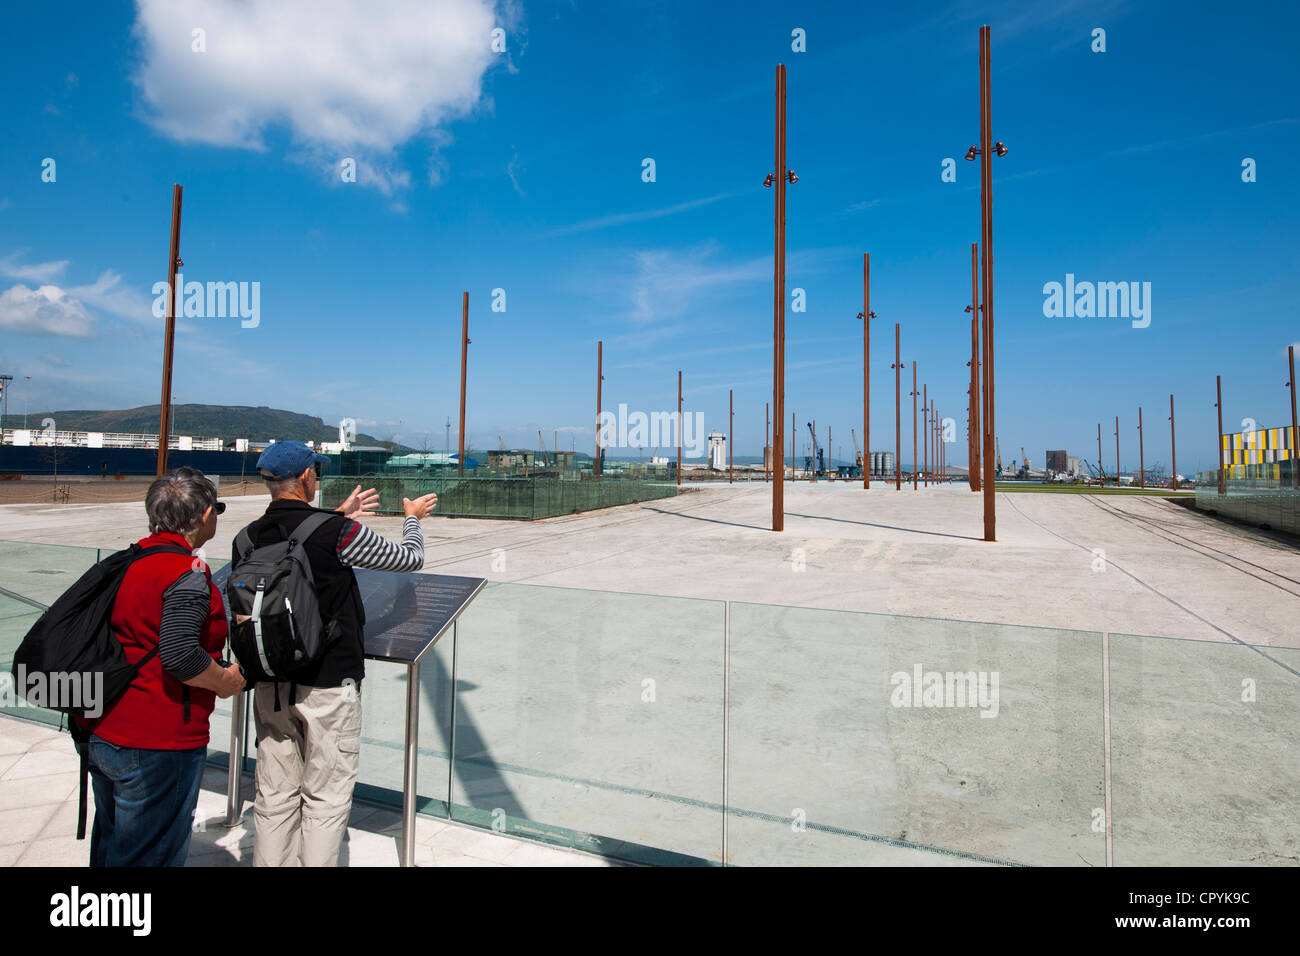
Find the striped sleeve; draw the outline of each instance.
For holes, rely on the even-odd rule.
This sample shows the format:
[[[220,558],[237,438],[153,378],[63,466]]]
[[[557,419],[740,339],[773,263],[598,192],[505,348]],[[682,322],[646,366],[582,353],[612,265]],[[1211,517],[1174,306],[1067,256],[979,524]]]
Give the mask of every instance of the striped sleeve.
[[[400,544],[388,540],[367,527],[351,520],[347,521],[339,537],[337,551],[340,562],[346,566],[374,570],[408,572],[420,570],[424,564],[424,543],[419,520],[412,515],[404,519],[402,539]]]
[[[163,669],[174,678],[183,682],[193,679],[209,667],[212,657],[203,650],[198,641],[211,607],[211,590],[206,576],[200,571],[187,571],[164,591],[159,635],[158,654]]]

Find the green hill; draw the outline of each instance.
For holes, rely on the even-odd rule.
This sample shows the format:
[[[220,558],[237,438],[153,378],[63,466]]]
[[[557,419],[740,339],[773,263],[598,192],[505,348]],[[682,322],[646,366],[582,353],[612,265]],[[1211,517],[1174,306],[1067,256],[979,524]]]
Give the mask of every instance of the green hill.
[[[219,437],[225,440],[245,438],[255,441],[296,439],[303,441],[338,441],[337,425],[328,425],[319,417],[266,407],[183,404],[173,406],[172,433],[204,437]],[[137,433],[157,433],[160,411],[158,404],[123,410],[65,410],[50,412],[28,412],[27,419],[30,427],[39,427],[44,418],[53,418],[60,430]],[[360,432],[356,436],[357,445],[386,445],[380,438]],[[394,450],[403,450],[407,447],[395,442]],[[5,424],[14,428],[14,415]]]

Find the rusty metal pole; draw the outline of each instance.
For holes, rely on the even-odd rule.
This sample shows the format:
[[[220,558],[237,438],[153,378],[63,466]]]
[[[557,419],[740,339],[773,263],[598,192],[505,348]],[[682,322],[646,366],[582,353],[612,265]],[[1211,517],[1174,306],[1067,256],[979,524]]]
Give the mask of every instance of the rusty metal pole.
[[[968,460],[969,482],[971,491],[981,491],[980,454],[981,388],[980,384],[981,374],[980,346],[979,266],[978,243],[971,243],[971,300],[972,328],[970,424],[969,442],[970,446],[970,456]]]
[[[784,303],[785,289],[785,193],[787,173],[786,162],[786,70],[782,63],[776,69],[775,120],[775,167],[773,175],[775,191],[774,286],[774,347],[773,442],[774,448],[783,450],[784,391],[785,325]],[[783,531],[784,469],[776,469],[772,491],[772,531]],[[793,477],[793,456],[792,452],[792,481]]]
[[[1116,458],[1116,488],[1120,488],[1120,477],[1119,440],[1118,415],[1115,419]]]
[[[929,459],[930,425],[928,390],[928,384],[922,384],[922,409],[924,418],[922,436],[923,443],[922,456],[922,483],[927,488],[929,484]]]
[[[598,364],[596,410],[596,459],[594,472],[596,477],[600,477],[603,470],[602,466],[601,429],[602,395],[603,371],[603,340],[598,340]]]
[[[913,387],[911,393],[913,402],[913,488],[917,491],[918,483],[917,450],[917,401],[918,393],[916,389],[917,381],[917,367],[914,360],[912,364],[913,378]]]
[[[1142,409],[1139,405],[1138,429],[1139,435],[1139,454],[1140,458],[1139,481],[1139,487],[1144,488],[1144,455],[1143,436]]]
[[[460,391],[458,473],[462,477],[464,473],[465,447],[466,390],[467,368],[467,348],[470,341],[468,334],[468,308],[469,294],[466,290],[463,294],[462,307],[462,346]]]
[[[1102,488],[1105,488],[1104,469],[1102,462],[1102,450],[1100,424],[1099,422],[1097,428],[1098,458],[1098,469]]]
[[[1215,406],[1217,410],[1218,422],[1217,467],[1217,491],[1220,496],[1226,495],[1226,476],[1224,468],[1223,431],[1222,418],[1221,377],[1216,375],[1216,401]]]
[[[870,452],[869,421],[869,321],[874,315],[869,308],[869,253],[863,253],[863,310],[859,315],[863,322],[863,400],[864,452],[866,465],[863,469],[863,490],[870,488],[870,468],[869,464]]]
[[[176,293],[176,276],[179,259],[179,238],[182,204],[182,186],[174,183],[169,252],[166,317],[165,324],[162,387],[156,476],[162,476],[167,469],[168,445],[171,427],[171,412]]]
[[[770,438],[770,428],[771,424],[770,415],[770,403],[765,403],[765,433],[764,456],[764,472],[765,480],[770,480],[771,470],[773,459],[772,448]]]
[[[1297,447],[1300,443],[1300,428],[1298,428],[1297,417],[1296,382],[1294,353],[1294,345],[1288,346],[1289,378],[1288,384],[1290,388],[1292,422],[1291,445],[1291,455],[1293,487],[1300,487],[1300,451]]]
[[[677,485],[680,489],[682,478],[682,437],[683,429],[682,406],[682,373],[679,369],[678,376],[678,399],[677,422],[678,454],[677,452]]]
[[[795,481],[796,475],[796,471],[797,451],[796,447],[797,441],[797,430],[796,417],[793,411],[791,417],[792,426],[791,429],[791,482]]]
[[[895,324],[895,338],[896,352],[894,365],[896,384],[896,444],[895,477],[896,491],[901,491],[901,380],[900,323]]]
[[[1178,473],[1176,465],[1176,443],[1174,409],[1174,397],[1171,392],[1170,399],[1170,414],[1169,419],[1171,427],[1171,444],[1172,466],[1172,484],[1173,490],[1178,490]]]
[[[833,450],[833,427],[828,425],[826,453],[827,469],[827,477],[829,481],[834,481]]]
[[[729,420],[728,443],[728,460],[729,484],[734,484],[734,447],[733,443],[734,421],[734,390],[729,389]]]
[[[994,332],[992,242],[992,167],[993,145],[991,129],[991,56],[990,27],[982,26],[980,30],[981,114],[981,194],[983,267],[982,271],[984,340],[984,422],[984,540],[991,542],[996,540],[996,525],[993,462],[995,433],[994,374]]]
[[[939,439],[940,433],[937,407],[934,407],[932,417],[933,441],[935,472],[935,484],[938,485],[942,479],[942,450]]]

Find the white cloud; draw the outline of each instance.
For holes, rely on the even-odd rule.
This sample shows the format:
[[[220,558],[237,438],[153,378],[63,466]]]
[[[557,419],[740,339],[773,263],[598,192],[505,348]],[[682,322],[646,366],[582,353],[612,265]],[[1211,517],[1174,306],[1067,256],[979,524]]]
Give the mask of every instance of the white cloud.
[[[150,122],[164,134],[181,141],[251,149],[263,149],[268,127],[288,127],[296,143],[325,168],[336,170],[338,159],[349,155],[358,159],[358,180],[387,193],[409,185],[409,174],[394,168],[394,150],[419,134],[438,144],[441,126],[472,111],[480,103],[482,75],[498,59],[489,46],[497,18],[490,0],[265,0],[139,0],[135,31],[144,52],[135,80],[148,107]],[[194,29],[205,30],[206,53],[192,50]]]
[[[18,279],[42,283],[50,281],[62,272],[68,264],[68,260],[61,260],[42,263],[22,264],[17,261],[18,254],[14,253],[0,259],[0,274],[6,275]]]
[[[152,299],[139,289],[123,285],[120,274],[106,269],[93,284],[71,287],[67,290],[70,295],[96,308],[135,322],[147,325],[161,325],[160,321],[152,315]]]
[[[711,244],[681,252],[664,250],[640,251],[634,254],[636,274],[631,287],[632,309],[628,317],[638,324],[646,324],[682,316],[702,298],[726,286],[760,281],[770,275],[770,262],[764,259],[728,264],[710,262],[715,247]]]
[[[547,233],[548,237],[560,236],[589,231],[615,226],[658,219],[734,197],[737,193],[725,193],[699,199],[687,201],[670,206],[634,212],[607,215],[556,228]]]
[[[95,328],[95,318],[82,304],[64,290],[52,285],[43,285],[34,290],[20,283],[0,294],[0,329],[16,333],[39,334],[44,333],[77,337],[91,337]]]
[[[527,195],[519,183],[518,174],[521,170],[521,166],[517,150],[505,169],[514,189],[522,198]]]

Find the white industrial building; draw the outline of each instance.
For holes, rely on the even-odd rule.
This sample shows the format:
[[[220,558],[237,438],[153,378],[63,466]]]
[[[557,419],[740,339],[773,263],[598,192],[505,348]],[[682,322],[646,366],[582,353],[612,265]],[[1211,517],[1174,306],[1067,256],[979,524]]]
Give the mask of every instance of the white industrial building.
[[[717,432],[712,432],[707,436],[708,442],[708,453],[709,469],[717,471],[725,471],[727,467],[727,438],[725,434]]]

